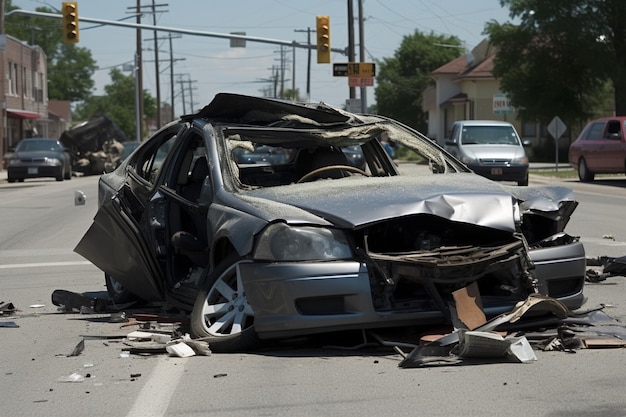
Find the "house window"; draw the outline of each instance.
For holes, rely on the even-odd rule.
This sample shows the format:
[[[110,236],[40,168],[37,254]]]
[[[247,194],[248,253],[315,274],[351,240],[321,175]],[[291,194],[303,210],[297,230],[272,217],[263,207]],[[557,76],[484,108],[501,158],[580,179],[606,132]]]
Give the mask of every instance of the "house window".
[[[16,95],[16,76],[14,72],[14,68],[13,63],[9,62],[8,65],[8,73],[7,77],[8,85],[8,94],[11,95]]]

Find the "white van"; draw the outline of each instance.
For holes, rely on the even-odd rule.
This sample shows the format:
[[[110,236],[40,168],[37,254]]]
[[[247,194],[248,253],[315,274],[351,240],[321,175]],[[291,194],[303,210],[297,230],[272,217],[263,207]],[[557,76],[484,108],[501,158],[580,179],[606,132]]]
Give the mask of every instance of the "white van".
[[[528,185],[529,160],[523,147],[531,145],[529,141],[522,142],[512,123],[500,121],[480,120],[465,120],[455,122],[445,143],[445,148],[476,173],[493,180],[502,181],[514,181],[521,186]]]

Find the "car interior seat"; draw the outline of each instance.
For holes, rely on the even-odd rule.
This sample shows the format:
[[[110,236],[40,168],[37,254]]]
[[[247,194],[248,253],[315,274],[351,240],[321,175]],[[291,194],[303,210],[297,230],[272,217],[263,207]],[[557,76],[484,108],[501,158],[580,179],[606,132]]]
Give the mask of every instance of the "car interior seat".
[[[178,231],[172,235],[171,242],[177,254],[185,255],[194,264],[200,266],[206,266],[208,259],[208,247],[206,233],[206,218],[204,214],[195,212],[191,213],[183,212],[181,215],[181,222],[183,230]],[[188,177],[187,183],[182,187],[180,195],[193,203],[197,203],[201,192],[204,180],[209,173],[209,169],[206,157],[202,156],[196,160]]]
[[[305,149],[300,150],[296,159],[296,170],[301,179],[301,177],[315,170],[323,167],[339,165],[348,166],[350,165],[344,153],[339,148],[331,147],[318,147],[313,150]],[[346,174],[340,170],[330,170],[325,172],[320,173],[316,178],[343,178]]]

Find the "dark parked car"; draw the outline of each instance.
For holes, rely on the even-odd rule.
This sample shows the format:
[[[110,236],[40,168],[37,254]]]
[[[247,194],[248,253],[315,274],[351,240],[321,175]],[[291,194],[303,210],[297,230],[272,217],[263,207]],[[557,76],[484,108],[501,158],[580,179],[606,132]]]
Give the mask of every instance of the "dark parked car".
[[[325,104],[305,105],[232,94],[219,94],[198,113],[168,124],[146,141],[115,171],[102,176],[99,183],[99,208],[93,223],[75,250],[103,270],[110,295],[119,303],[135,299],[166,302],[190,312],[192,336],[206,338],[214,351],[252,350],[260,340],[338,330],[422,324],[450,320],[451,293],[476,282],[486,315],[503,313],[535,291],[549,295],[576,309],[584,302],[585,253],[581,242],[563,231],[577,204],[570,190],[562,187],[520,188],[496,183],[475,174],[424,135],[385,117],[350,114]],[[294,157],[252,164],[239,162],[238,149],[254,150],[260,146],[286,148]],[[397,145],[415,153],[412,174],[401,174],[378,139],[384,134]],[[366,163],[363,170],[349,163],[341,147],[359,146]]]
[[[570,145],[568,157],[571,165],[577,170],[580,181],[593,181],[596,173],[626,173],[626,117],[609,117],[590,121],[575,141]]]
[[[33,178],[54,177],[57,181],[70,180],[72,176],[72,172],[70,156],[67,150],[58,140],[41,138],[27,138],[19,142],[17,146],[4,156],[8,181],[12,183],[17,181],[22,182],[27,178]]]
[[[452,127],[450,136],[445,143],[447,149],[476,173],[496,181],[515,181],[521,186],[528,186],[529,161],[524,148],[531,145],[530,141],[521,142],[517,132],[511,123],[501,121],[483,120],[465,120],[455,122]]]

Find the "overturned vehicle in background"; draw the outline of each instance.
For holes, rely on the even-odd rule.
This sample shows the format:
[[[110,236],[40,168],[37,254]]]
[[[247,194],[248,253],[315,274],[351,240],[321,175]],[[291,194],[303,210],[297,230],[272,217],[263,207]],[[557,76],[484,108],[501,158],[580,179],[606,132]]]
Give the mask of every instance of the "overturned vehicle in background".
[[[79,172],[85,175],[99,175],[113,170],[120,164],[126,138],[122,130],[108,117],[100,115],[91,118],[87,121],[63,132],[59,140],[63,145],[69,149],[72,163],[73,172]]]
[[[306,105],[232,94],[218,94],[204,109],[167,125],[144,143],[113,172],[102,176],[99,183],[99,209],[92,224],[75,250],[104,271],[109,295],[118,303],[136,300],[163,302],[189,312],[193,336],[206,338],[213,351],[253,350],[261,340],[330,331],[431,324],[451,320],[452,293],[469,285],[477,286],[484,311],[489,316],[500,314],[535,292],[554,297],[573,310],[584,303],[585,254],[581,241],[563,231],[577,204],[570,190],[562,187],[519,187],[496,183],[475,174],[427,137],[393,120],[380,116],[352,114],[322,103]],[[409,162],[393,161],[380,142],[383,136],[394,142],[397,157]],[[353,164],[348,157],[357,151],[365,164]],[[259,148],[264,157],[253,157]]]

